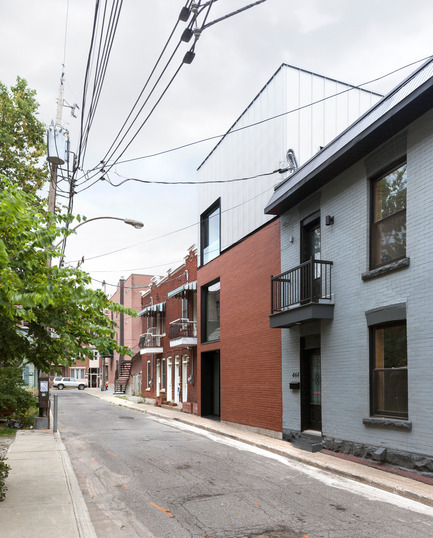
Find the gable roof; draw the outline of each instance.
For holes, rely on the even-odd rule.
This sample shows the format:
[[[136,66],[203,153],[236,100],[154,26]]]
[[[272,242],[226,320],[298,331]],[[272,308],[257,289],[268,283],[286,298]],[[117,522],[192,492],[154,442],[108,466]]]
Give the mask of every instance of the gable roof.
[[[202,167],[223,141],[230,135],[237,132],[239,130],[244,130],[259,124],[267,122],[282,116],[290,114],[290,110],[285,113],[281,113],[274,117],[265,118],[253,124],[237,128],[237,126],[242,119],[253,106],[261,97],[265,91],[283,70],[289,69],[297,72],[315,76],[327,81],[336,83],[345,86],[349,89],[355,90],[360,88],[351,84],[337,80],[331,77],[324,76],[309,70],[303,69],[287,63],[282,63],[280,66],[255,97],[241,114],[235,121],[224,135],[221,135],[220,139],[196,170],[200,170]],[[366,93],[377,96],[381,96],[382,95],[371,90],[361,89]]]
[[[295,173],[276,185],[274,193],[265,209],[266,214],[280,215],[295,205],[333,179],[339,174],[396,134],[433,107],[433,59],[430,59],[405,79],[395,88],[379,101],[369,110],[307,162]]]

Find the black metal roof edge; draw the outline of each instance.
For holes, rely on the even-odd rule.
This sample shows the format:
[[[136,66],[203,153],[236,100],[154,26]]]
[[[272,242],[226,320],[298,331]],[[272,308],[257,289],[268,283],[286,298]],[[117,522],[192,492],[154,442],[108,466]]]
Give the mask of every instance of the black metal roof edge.
[[[281,215],[286,210],[314,192],[315,188],[309,188],[307,193],[298,195],[293,201],[289,202],[288,198],[293,197],[296,192],[306,190],[305,186],[312,183],[315,178],[317,184],[325,173],[331,174],[331,170],[335,170],[333,177],[329,177],[328,181],[363,157],[374,148],[369,149],[366,143],[367,150],[357,154],[358,158],[350,164],[341,168],[337,165],[339,160],[342,161],[349,152],[354,150],[370,136],[377,132],[385,125],[400,115],[406,109],[421,99],[423,94],[433,87],[433,77],[429,78],[388,111],[368,126],[363,131],[352,138],[342,148],[331,154],[333,145],[358,125],[367,116],[372,113],[387,100],[403,87],[429,64],[433,62],[433,59],[429,59],[407,77],[365,113],[329,143],[318,153],[301,166],[296,173],[289,176],[276,185],[274,194],[264,211],[267,214]],[[301,177],[296,184],[277,198],[277,191],[295,176]],[[411,120],[400,124],[399,131],[431,108],[433,108],[433,99],[430,105],[421,112],[412,116]],[[310,171],[308,170],[316,159],[322,158],[328,151],[330,155],[325,160]],[[386,139],[385,137],[379,144],[383,143]]]

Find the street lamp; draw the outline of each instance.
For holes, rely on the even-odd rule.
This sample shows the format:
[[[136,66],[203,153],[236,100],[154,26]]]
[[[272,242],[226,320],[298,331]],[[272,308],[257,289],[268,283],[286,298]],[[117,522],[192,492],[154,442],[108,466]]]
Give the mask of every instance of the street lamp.
[[[70,230],[71,232],[88,223],[97,220],[106,219],[123,221],[126,224],[130,225],[137,229],[143,228],[144,224],[140,221],[132,219],[108,216],[101,216],[99,217],[94,217],[86,220],[80,223]],[[59,261],[59,267],[63,267],[65,249],[66,247],[66,239],[65,235],[62,240],[54,246],[52,248],[53,250],[59,247],[63,242],[62,254]]]
[[[88,223],[97,220],[105,219],[118,220],[123,222],[134,227],[135,229],[139,229],[143,228],[144,224],[140,221],[132,219],[108,216],[101,216],[99,217],[94,217],[86,220],[80,223],[70,230],[71,232]],[[64,237],[60,242],[56,244],[53,248],[54,249],[58,248],[66,238]]]

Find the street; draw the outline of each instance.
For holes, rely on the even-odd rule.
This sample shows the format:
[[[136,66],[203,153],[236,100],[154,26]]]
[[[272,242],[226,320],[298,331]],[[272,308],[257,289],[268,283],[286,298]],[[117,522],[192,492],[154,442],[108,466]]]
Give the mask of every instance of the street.
[[[410,500],[317,470],[241,443],[176,422],[156,419],[148,415],[108,403],[77,390],[58,392],[59,412],[59,430],[70,457],[98,536],[153,537],[159,538],[172,537],[271,537],[405,537],[433,535],[433,509]]]

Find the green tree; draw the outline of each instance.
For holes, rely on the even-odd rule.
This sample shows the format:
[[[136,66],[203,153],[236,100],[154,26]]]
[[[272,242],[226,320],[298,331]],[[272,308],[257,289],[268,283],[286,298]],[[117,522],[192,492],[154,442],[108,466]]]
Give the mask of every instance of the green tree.
[[[127,309],[109,300],[101,290],[94,290],[89,287],[91,280],[89,275],[77,268],[61,268],[50,265],[49,260],[60,252],[50,247],[69,233],[66,229],[67,216],[50,214],[35,202],[34,196],[19,189],[5,178],[0,177],[6,187],[0,194],[0,366],[20,364],[25,359],[44,371],[50,371],[54,365],[71,364],[82,354],[89,355],[89,346],[93,346],[102,353],[114,348],[124,354],[131,354],[128,348],[120,348],[115,340],[111,321],[105,313],[107,310],[124,312],[131,315],[136,315],[135,311]]]
[[[35,98],[36,92],[28,87],[24,79],[17,77],[16,85],[11,87],[10,92],[5,85],[0,82],[0,173],[7,177],[14,184],[24,191],[34,194],[42,187],[49,177],[47,162],[41,158],[46,156],[46,127],[37,117],[38,104]],[[4,187],[0,179],[0,188]]]

